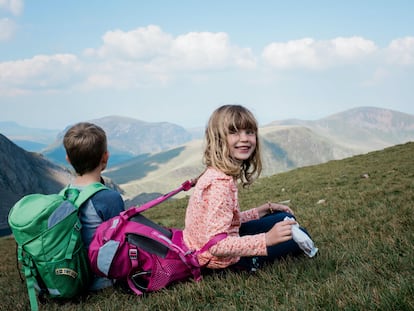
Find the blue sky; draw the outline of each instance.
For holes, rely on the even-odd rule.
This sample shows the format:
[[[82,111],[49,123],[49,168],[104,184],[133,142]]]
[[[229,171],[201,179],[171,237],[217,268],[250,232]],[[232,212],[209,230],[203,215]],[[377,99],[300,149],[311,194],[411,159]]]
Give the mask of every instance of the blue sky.
[[[241,104],[252,110],[261,125],[280,119],[295,118],[313,120],[359,106],[374,106],[414,114],[414,1],[352,1],[232,1],[135,1],[40,1],[0,0],[0,121],[14,121],[24,126],[60,129],[76,122],[112,115],[126,116],[149,122],[172,122],[188,128],[204,126],[213,109],[223,104]]]

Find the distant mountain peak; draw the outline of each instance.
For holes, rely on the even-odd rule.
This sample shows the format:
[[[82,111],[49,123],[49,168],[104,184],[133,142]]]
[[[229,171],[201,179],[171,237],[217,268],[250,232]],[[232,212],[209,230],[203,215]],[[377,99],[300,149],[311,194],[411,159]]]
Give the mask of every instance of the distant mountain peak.
[[[409,130],[408,131],[414,130],[414,116],[400,112],[384,108],[370,107],[358,107],[336,114],[332,115],[320,120],[321,121],[338,121],[349,124],[356,127],[374,129],[384,131]]]

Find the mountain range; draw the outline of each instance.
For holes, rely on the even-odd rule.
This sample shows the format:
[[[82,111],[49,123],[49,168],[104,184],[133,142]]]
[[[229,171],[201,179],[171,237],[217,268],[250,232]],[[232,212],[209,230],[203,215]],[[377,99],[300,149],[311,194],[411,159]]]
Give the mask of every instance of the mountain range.
[[[365,153],[414,140],[414,116],[395,111],[372,107],[361,107],[326,117],[315,121],[293,120],[276,121],[260,127],[259,132],[263,150],[262,154],[264,167],[262,176],[267,176],[299,167],[312,165]],[[198,176],[203,170],[202,158],[203,148],[203,139],[194,139],[184,144],[156,154],[144,154],[108,169],[105,174],[119,184],[124,191],[127,198],[133,199],[136,194],[144,192],[168,191],[180,181]]]
[[[263,149],[263,158],[264,168],[262,176],[267,176],[296,168],[337,160],[403,143],[414,140],[414,116],[396,111],[372,107],[360,107],[329,116],[319,120],[311,121],[293,119],[276,121],[259,127],[260,139]],[[103,127],[107,134],[109,150],[111,154],[109,165],[104,174],[108,183],[122,193],[128,205],[139,204],[160,193],[165,193],[180,184],[184,180],[198,176],[203,171],[202,156],[203,150],[202,129],[186,129],[178,125],[166,122],[151,123],[120,116],[109,116],[91,121]],[[62,139],[67,127],[61,131],[25,128],[13,123],[0,122],[0,228],[4,226],[9,208],[22,196],[29,193],[55,193],[72,178],[70,168],[66,165]],[[24,150],[24,146],[41,147],[36,152]]]

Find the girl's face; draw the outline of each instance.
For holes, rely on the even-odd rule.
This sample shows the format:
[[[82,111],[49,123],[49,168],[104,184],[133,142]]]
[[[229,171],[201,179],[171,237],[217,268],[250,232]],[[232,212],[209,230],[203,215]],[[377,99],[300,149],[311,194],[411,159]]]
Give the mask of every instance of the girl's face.
[[[236,131],[231,131],[227,136],[227,141],[229,148],[230,152],[230,156],[234,159],[241,161],[248,160],[253,153],[256,147],[256,133],[252,130],[241,129]]]

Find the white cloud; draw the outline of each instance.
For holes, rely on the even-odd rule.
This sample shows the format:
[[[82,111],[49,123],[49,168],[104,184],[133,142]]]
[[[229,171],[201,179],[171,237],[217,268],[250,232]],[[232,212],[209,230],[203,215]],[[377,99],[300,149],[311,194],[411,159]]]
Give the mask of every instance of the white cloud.
[[[223,32],[191,32],[176,36],[163,32],[159,26],[151,25],[126,32],[119,30],[109,31],[102,37],[103,43],[99,48],[86,50],[81,60],[73,54],[41,55],[28,59],[0,63],[0,94],[14,94],[39,90],[44,91],[78,87],[85,89],[102,88],[113,88],[122,89],[165,85],[181,77],[190,78],[192,82],[209,80],[209,73],[216,71],[231,71],[242,77],[243,71],[248,74],[248,79],[254,76],[254,82],[266,80],[261,75],[272,71],[260,70],[265,68],[288,69],[302,68],[309,69],[322,69],[352,64],[369,65],[364,72],[370,71],[371,77],[365,76],[365,85],[373,85],[387,79],[392,73],[390,66],[379,69],[388,62],[389,65],[397,64],[410,65],[414,64],[414,36],[393,40],[387,48],[380,50],[372,41],[359,37],[338,37],[331,40],[318,40],[307,38],[285,42],[274,42],[263,48],[261,68],[252,75],[244,69],[256,69],[256,58],[250,48],[242,48],[231,43],[228,34]]]
[[[111,87],[114,83],[114,82],[111,76],[102,74],[92,74],[87,78],[86,85],[89,87],[101,87],[99,88],[107,87]]]
[[[16,31],[17,27],[16,22],[9,18],[0,18],[0,42],[10,40],[8,39],[12,38]],[[22,0],[0,0],[0,9],[2,9],[10,12],[14,15],[20,15],[23,10],[24,5]]]
[[[9,11],[14,15],[19,15],[22,13],[24,6],[23,1],[21,0],[0,0],[0,8]]]
[[[358,61],[362,58],[375,53],[378,49],[372,41],[359,37],[351,37],[347,38],[341,37],[330,40],[318,41],[311,38],[307,38],[285,42],[274,42],[265,47],[262,53],[263,60],[272,67],[286,69],[295,68],[321,69],[334,66],[351,63]]]
[[[110,31],[104,34],[102,46],[96,49],[86,49],[84,54],[88,60],[89,72],[94,72],[88,79],[85,87],[89,88],[96,87],[106,87],[111,86],[117,88],[144,87],[152,85],[164,85],[174,79],[179,74],[197,71],[202,73],[217,70],[254,68],[256,63],[252,51],[246,48],[240,48],[231,44],[227,33],[197,32],[191,32],[175,37],[162,31],[159,26],[150,25],[126,32],[120,30]]]
[[[163,81],[159,79],[156,72],[149,72],[142,64],[130,62],[107,61],[105,62],[90,64],[85,64],[84,68],[89,74],[82,87],[84,89],[105,88],[122,89],[126,89],[138,87],[144,87],[150,85],[158,85],[163,83]]]
[[[91,49],[87,50],[87,54],[95,54],[102,58],[108,58],[123,59],[140,61],[138,60],[146,61],[158,57],[163,54],[169,49],[172,40],[171,36],[163,32],[158,26],[150,25],[150,26],[136,29],[128,32],[125,32],[120,30],[110,31],[104,34],[103,38],[103,46],[96,50]]]
[[[219,68],[236,67],[251,68],[255,66],[255,61],[250,49],[245,49],[230,45],[228,34],[222,32],[218,33],[204,32],[192,32],[187,34],[179,36],[174,40],[172,45],[170,59],[177,69],[181,67],[192,69],[200,69]]]
[[[79,77],[80,69],[79,62],[76,56],[69,54],[59,54],[51,56],[43,55],[38,55],[30,59],[26,59],[17,61],[12,61],[0,63],[0,94],[8,94],[19,93],[36,89],[51,89],[60,88],[69,84],[73,83],[74,79]]]
[[[351,37],[349,38],[339,37],[327,42],[329,43],[327,48],[332,50],[332,54],[336,56],[340,59],[347,59],[352,60],[367,56],[377,51],[377,48],[374,42],[365,39],[361,37]]]
[[[393,64],[406,65],[414,65],[414,37],[404,37],[406,38],[401,38],[393,40],[389,45],[386,50],[387,55],[389,63]]]
[[[125,61],[145,64],[147,70],[158,72],[168,70],[194,70],[216,68],[241,67],[246,68],[254,67],[255,63],[251,50],[232,46],[226,33],[196,32],[192,32],[175,37],[164,32],[157,26],[151,25],[146,27],[138,28],[132,31],[126,32],[119,30],[107,32],[103,37],[103,46],[97,49],[87,49],[84,55],[91,56],[97,55],[103,60],[111,61],[115,59]]]
[[[380,51],[381,58],[379,58],[371,77],[361,83],[364,86],[375,86],[389,82],[399,75],[400,69],[402,67],[409,67],[414,65],[414,37],[405,37],[392,40],[387,47]]]
[[[300,40],[290,41],[286,43],[272,43],[265,47],[262,56],[266,62],[272,66],[280,68],[299,67],[310,67],[310,68],[318,66],[318,60],[315,54],[315,51],[313,47],[315,41],[310,38],[306,38]]]
[[[3,18],[1,19],[0,20],[0,42],[3,41],[5,41],[11,38],[14,34],[16,30],[16,26],[15,22],[7,18]]]

